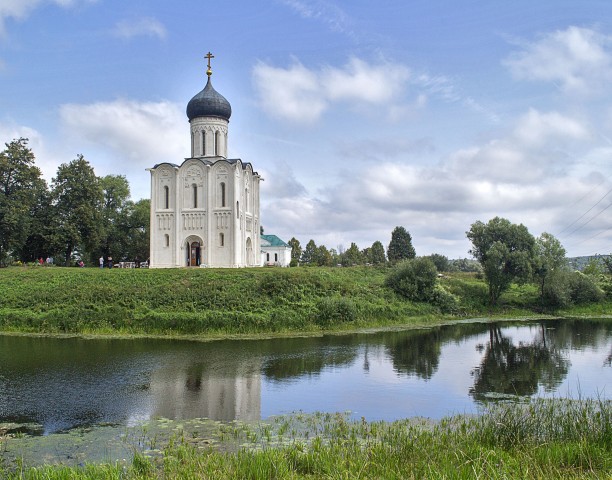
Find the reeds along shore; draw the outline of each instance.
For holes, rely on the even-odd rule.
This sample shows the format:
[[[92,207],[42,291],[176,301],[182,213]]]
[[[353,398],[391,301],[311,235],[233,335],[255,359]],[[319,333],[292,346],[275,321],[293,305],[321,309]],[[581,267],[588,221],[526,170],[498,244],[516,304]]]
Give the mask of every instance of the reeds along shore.
[[[424,420],[410,419],[391,423],[381,422],[351,421],[343,414],[323,414],[286,416],[255,424],[219,425],[220,443],[185,435],[174,437],[160,449],[146,450],[146,440],[128,464],[83,465],[79,467],[46,466],[33,469],[23,465],[11,468],[0,465],[0,476],[9,480],[18,479],[37,480],[110,478],[127,480],[148,478],[257,479],[377,478],[395,479],[449,478],[453,479],[494,478],[548,479],[565,478],[608,478],[612,471],[612,402],[600,399],[590,400],[539,399],[525,403],[511,404],[505,403],[485,407],[480,416],[455,416],[435,423]],[[229,442],[239,446],[231,451],[223,451],[221,445]]]

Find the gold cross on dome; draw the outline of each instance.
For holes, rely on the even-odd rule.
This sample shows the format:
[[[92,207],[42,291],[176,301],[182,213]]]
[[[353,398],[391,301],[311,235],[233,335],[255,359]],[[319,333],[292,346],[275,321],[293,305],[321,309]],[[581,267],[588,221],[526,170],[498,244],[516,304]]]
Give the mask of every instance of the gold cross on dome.
[[[211,58],[215,58],[214,57],[210,51],[203,57],[206,58],[208,61],[207,67],[208,67],[207,71],[207,75],[210,76],[212,73],[211,65],[210,62]]]

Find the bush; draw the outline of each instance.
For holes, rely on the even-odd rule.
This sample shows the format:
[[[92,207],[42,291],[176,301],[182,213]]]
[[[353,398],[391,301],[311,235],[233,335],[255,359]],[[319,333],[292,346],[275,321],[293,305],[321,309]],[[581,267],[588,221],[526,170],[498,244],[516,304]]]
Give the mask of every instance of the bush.
[[[432,300],[437,279],[437,269],[431,259],[423,257],[413,259],[404,261],[395,266],[385,280],[386,285],[400,295],[414,301],[428,301]]]
[[[335,298],[322,298],[317,304],[317,310],[314,321],[317,325],[326,326],[354,321],[357,316],[357,309],[353,301],[343,298]]]
[[[571,275],[569,284],[570,288],[570,296],[572,303],[577,304],[591,303],[601,301],[604,297],[603,291],[599,288],[591,277],[579,272],[575,272]]]
[[[456,313],[459,309],[459,298],[453,294],[447,291],[442,285],[436,284],[433,289],[431,301],[434,305],[438,307],[442,313]]]
[[[550,281],[545,285],[543,293],[543,301],[545,306],[553,308],[564,308],[573,305],[598,302],[604,299],[604,292],[599,288],[591,277],[580,272],[574,272],[562,271],[553,276]]]

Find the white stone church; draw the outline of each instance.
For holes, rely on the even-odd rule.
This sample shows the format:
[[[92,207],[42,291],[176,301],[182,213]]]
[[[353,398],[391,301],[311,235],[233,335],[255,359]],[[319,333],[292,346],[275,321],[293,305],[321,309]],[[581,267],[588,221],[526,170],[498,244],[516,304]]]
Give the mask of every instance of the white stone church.
[[[171,163],[160,163],[149,169],[151,176],[150,262],[150,268],[189,267],[238,267],[257,266],[261,265],[260,246],[260,221],[259,184],[262,179],[250,164],[238,159],[228,159],[228,124],[232,112],[230,103],[212,87],[210,59],[214,56],[208,53],[207,85],[189,101],[186,112],[190,124],[191,156],[178,165]]]

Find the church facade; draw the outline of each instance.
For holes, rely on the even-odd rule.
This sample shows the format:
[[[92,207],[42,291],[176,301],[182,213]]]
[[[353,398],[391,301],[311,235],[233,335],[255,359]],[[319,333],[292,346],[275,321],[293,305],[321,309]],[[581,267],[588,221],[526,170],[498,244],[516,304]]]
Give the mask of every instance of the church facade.
[[[149,267],[154,268],[193,267],[243,267],[260,265],[260,216],[259,193],[260,176],[253,169],[251,164],[238,159],[227,159],[229,120],[232,112],[230,103],[212,87],[210,59],[214,56],[208,53],[207,85],[189,101],[186,111],[190,126],[191,156],[178,165],[173,163],[160,163],[149,169],[151,176],[150,247]]]

